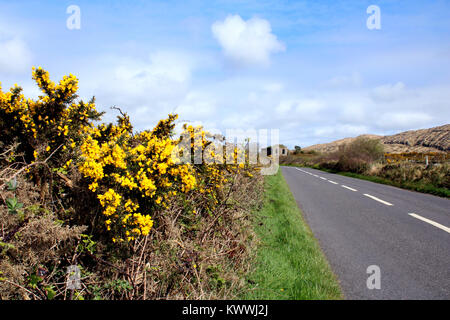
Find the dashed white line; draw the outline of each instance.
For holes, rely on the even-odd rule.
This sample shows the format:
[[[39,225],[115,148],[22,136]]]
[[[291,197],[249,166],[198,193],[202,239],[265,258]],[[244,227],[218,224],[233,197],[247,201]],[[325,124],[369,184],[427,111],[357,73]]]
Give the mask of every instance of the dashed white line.
[[[450,233],[450,228],[443,225],[432,220],[423,217],[417,214],[413,213],[408,213],[408,215],[425,222],[438,228],[448,233]],[[388,206],[393,206],[393,204],[378,198],[369,194],[364,194],[364,196],[368,197],[374,200],[384,204]],[[330,180],[328,180],[325,178],[303,170],[298,168],[295,168],[300,171],[329,182],[337,185],[338,183],[334,181]],[[341,187],[345,188],[352,191],[357,192],[358,190],[347,186],[345,185],[341,185]]]
[[[450,233],[450,228],[438,223],[423,217],[414,213],[407,213],[411,216],[428,223],[432,225],[449,233]]]
[[[370,198],[386,205],[390,206],[394,205],[386,201],[380,199],[374,196],[368,194],[364,194],[364,196],[366,196]]]
[[[345,185],[341,185],[342,187],[355,192],[359,190],[352,188]]]

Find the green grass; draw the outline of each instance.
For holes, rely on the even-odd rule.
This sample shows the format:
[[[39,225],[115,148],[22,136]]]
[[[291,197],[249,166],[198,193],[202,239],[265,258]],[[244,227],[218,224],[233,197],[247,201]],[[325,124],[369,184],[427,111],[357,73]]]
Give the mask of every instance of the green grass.
[[[372,176],[360,174],[349,172],[341,172],[334,170],[323,168],[317,165],[308,167],[319,170],[340,175],[369,181],[381,184],[389,185],[401,188],[415,191],[423,193],[427,193],[446,198],[450,198],[450,189],[437,187],[431,184],[427,184],[418,182],[406,181],[399,182],[384,178],[376,176]],[[287,166],[301,166],[293,164]]]
[[[243,299],[267,300],[278,299],[288,300],[301,299],[341,299],[342,295],[338,282],[310,229],[305,222],[292,194],[280,170],[275,176],[265,176],[265,196],[263,208],[256,213],[257,217],[255,224],[255,228],[261,242],[258,247],[258,251],[255,263],[255,270],[247,277],[250,284],[249,291],[244,294]]]

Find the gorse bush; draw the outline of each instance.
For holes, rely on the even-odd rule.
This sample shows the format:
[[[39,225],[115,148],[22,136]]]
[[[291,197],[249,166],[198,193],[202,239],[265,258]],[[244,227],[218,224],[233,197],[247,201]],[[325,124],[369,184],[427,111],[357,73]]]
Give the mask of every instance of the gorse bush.
[[[33,77],[43,94],[36,100],[26,99],[17,85],[7,92],[0,91],[0,202],[1,224],[0,243],[3,248],[0,255],[0,298],[27,298],[31,299],[62,298],[114,299],[228,297],[242,286],[239,276],[247,266],[243,257],[248,257],[252,231],[248,222],[251,209],[258,203],[261,180],[243,152],[238,147],[227,148],[226,141],[216,139],[202,128],[184,125],[180,138],[173,138],[177,115],[171,114],[156,125],[153,130],[134,132],[128,115],[121,110],[116,123],[99,123],[102,113],[97,111],[93,97],[87,104],[77,98],[78,80],[74,75],[65,76],[57,85],[51,81],[48,72],[39,67],[33,70]],[[24,232],[31,224],[39,225],[43,234],[52,234],[51,240],[22,254],[16,249],[39,235]],[[65,267],[78,264],[85,280],[81,289],[67,293]],[[223,270],[221,286],[212,285],[210,269]],[[11,193],[15,181],[21,181],[20,194]],[[238,159],[248,160],[239,164]],[[41,269],[47,271],[36,274]]]
[[[177,142],[171,139],[170,134],[176,116],[170,115],[168,120],[160,121],[153,131],[145,131],[133,136],[131,126],[127,116],[120,117],[117,125],[103,125],[89,130],[86,138],[81,146],[81,161],[79,165],[80,172],[90,181],[89,188],[92,192],[96,193],[102,207],[107,229],[114,234],[113,241],[133,240],[136,236],[148,234],[153,225],[150,213],[158,206],[167,207],[167,200],[179,192],[187,193],[196,187],[196,180],[193,168],[188,164],[176,164],[172,155]]]
[[[99,120],[102,114],[96,111],[94,99],[86,103],[81,100],[76,103],[78,84],[78,80],[73,75],[65,76],[57,85],[50,80],[48,72],[39,67],[33,70],[33,77],[43,94],[36,100],[26,99],[22,93],[22,88],[15,85],[10,91],[5,93],[0,89],[0,129],[3,145],[9,145],[15,141],[20,143],[18,152],[23,151],[24,160],[28,163],[45,159],[58,149],[58,153],[53,155],[49,163],[57,164],[66,158],[71,157],[71,151],[80,144],[86,132],[92,125],[94,120]]]

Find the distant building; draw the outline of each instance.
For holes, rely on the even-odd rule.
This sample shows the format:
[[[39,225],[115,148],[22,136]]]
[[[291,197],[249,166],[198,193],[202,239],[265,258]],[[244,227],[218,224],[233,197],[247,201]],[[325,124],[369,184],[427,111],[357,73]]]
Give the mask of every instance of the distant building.
[[[280,145],[270,146],[266,148],[262,148],[261,151],[261,152],[263,155],[267,154],[267,156],[271,156],[274,150],[275,152],[277,151],[279,152],[278,156],[287,156],[289,153],[289,149],[285,146],[281,144]],[[279,146],[278,147],[278,148],[275,147]]]

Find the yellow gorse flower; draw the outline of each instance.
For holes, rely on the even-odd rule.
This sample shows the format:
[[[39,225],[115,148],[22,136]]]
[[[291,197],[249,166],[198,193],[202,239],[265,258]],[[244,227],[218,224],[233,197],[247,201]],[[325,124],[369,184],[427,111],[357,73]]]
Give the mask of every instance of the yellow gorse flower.
[[[116,240],[124,239],[130,241],[139,236],[148,234],[153,225],[153,221],[149,213],[145,214],[136,211],[140,208],[146,208],[150,210],[159,206],[166,207],[170,198],[179,192],[186,193],[194,189],[196,185],[195,170],[190,164],[177,165],[172,158],[172,153],[178,142],[170,137],[172,126],[176,116],[172,115],[166,120],[161,120],[153,131],[146,131],[133,135],[128,116],[122,115],[116,125],[100,125],[95,128],[90,128],[80,148],[82,159],[79,165],[79,169],[83,176],[89,180],[89,187],[92,192],[98,192],[105,189],[109,190],[97,195],[103,209],[103,213],[108,219],[107,229],[121,234]]]

